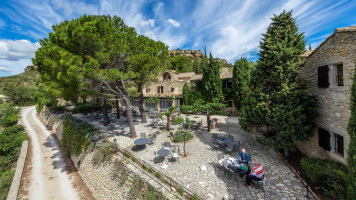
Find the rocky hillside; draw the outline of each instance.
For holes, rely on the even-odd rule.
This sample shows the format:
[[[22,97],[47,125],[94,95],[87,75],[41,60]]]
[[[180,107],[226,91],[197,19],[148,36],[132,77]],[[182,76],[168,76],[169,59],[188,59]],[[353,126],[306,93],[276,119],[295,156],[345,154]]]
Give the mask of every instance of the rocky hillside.
[[[203,58],[204,54],[199,50],[170,50],[170,57],[173,57],[179,55],[185,56],[189,58]],[[215,58],[217,62],[225,64],[227,64],[227,60],[218,58]]]
[[[0,93],[2,93],[3,88],[8,85],[18,85],[29,86],[34,85],[38,82],[40,77],[38,72],[34,69],[37,67],[33,66],[27,66],[23,73],[14,76],[4,77],[0,77]]]

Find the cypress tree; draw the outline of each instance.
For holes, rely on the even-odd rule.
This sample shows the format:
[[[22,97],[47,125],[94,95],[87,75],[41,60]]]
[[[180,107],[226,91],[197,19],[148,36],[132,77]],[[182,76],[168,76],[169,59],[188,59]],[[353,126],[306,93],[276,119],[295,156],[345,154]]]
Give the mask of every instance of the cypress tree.
[[[182,95],[183,97],[183,103],[184,105],[188,105],[190,104],[189,91],[190,93],[189,87],[187,83],[185,83],[183,87]]]
[[[216,101],[224,101],[224,97],[222,91],[222,83],[220,77],[220,65],[215,61],[210,52],[210,55],[209,62],[204,62],[205,66],[204,65],[203,71],[202,86],[203,84],[202,94],[205,102],[207,103]]]
[[[347,196],[348,200],[352,200],[356,199],[356,63],[355,65],[355,70],[353,78],[353,82],[351,90],[350,105],[351,116],[350,117],[347,129],[350,139],[349,148],[347,153],[348,173],[346,181],[347,181]]]
[[[249,80],[250,70],[249,64],[246,58],[240,58],[242,59],[236,61],[233,67],[233,78],[232,82],[233,92],[233,97],[234,103],[237,108],[239,111],[241,107],[241,103],[243,99],[246,95],[246,88]]]
[[[241,122],[249,124],[269,126],[274,133],[276,147],[284,150],[287,157],[289,150],[294,150],[296,140],[300,140],[304,141],[312,136],[312,130],[316,125],[315,120],[317,113],[316,98],[308,95],[305,82],[297,78],[299,71],[304,65],[304,61],[301,56],[305,49],[305,45],[304,34],[299,32],[295,22],[292,16],[292,11],[288,12],[283,11],[281,14],[272,18],[272,22],[263,36],[260,46],[259,58],[256,67],[251,76],[250,94],[252,94],[251,101],[244,101],[249,103],[244,110],[252,113],[242,113],[242,118]],[[242,127],[248,127],[244,123]]]

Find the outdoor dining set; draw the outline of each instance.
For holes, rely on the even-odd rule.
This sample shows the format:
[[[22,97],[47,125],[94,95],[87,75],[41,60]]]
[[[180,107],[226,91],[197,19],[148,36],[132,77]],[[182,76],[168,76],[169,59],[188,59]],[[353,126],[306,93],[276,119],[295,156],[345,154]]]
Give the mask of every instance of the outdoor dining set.
[[[233,141],[233,136],[231,135],[225,135],[214,133],[212,134],[213,146],[213,147],[218,150],[224,149],[224,147],[226,151],[229,152],[239,151],[240,149],[241,142],[240,141],[236,142]]]

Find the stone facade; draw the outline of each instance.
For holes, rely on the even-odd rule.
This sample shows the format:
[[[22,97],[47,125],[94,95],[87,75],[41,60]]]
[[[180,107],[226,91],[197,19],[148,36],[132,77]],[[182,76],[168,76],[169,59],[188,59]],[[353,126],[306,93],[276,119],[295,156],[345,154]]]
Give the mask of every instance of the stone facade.
[[[335,29],[334,33],[330,36],[313,51],[307,51],[305,55],[306,59],[306,64],[301,72],[301,76],[309,81],[309,93],[317,96],[319,107],[319,113],[320,115],[317,120],[318,127],[327,130],[331,134],[330,141],[331,150],[329,151],[325,150],[319,146],[319,133],[317,128],[315,131],[314,137],[308,142],[299,142],[298,147],[301,151],[312,157],[327,158],[346,164],[347,151],[350,139],[346,129],[350,115],[349,105],[350,103],[350,91],[352,83],[352,79],[355,67],[356,57],[356,26],[350,27]],[[318,68],[324,66],[328,66],[328,70],[329,86],[325,88],[318,87]],[[337,153],[336,147],[338,146],[335,140],[335,134],[343,137],[343,153]],[[338,73],[338,66],[342,66],[343,85],[339,83]]]
[[[197,81],[202,81],[202,74],[195,74],[194,72],[178,73],[174,70],[167,70],[158,77],[156,81],[146,86],[146,87],[143,91],[143,95],[145,98],[154,97],[158,97],[161,99],[166,99],[166,96],[175,96],[176,100],[172,104],[173,106],[177,105],[179,107],[183,105],[182,96],[183,87],[186,82],[191,87],[192,87],[197,85]],[[232,72],[229,67],[225,67],[221,69],[220,78],[223,79],[232,79]],[[225,112],[236,112],[236,108],[233,102],[231,107],[227,107],[222,110]],[[161,104],[165,104],[165,101],[160,100],[159,104],[156,107],[157,110],[162,111],[164,106],[159,105]],[[183,50],[186,51],[188,50]]]

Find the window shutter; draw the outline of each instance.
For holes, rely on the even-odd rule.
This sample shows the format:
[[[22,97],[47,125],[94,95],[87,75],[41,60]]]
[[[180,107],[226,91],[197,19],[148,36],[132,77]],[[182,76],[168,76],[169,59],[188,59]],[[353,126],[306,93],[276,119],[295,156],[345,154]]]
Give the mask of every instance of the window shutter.
[[[159,95],[160,91],[160,86],[157,86],[157,92]]]
[[[319,142],[319,146],[323,148],[328,151],[332,150],[331,149],[330,144],[330,136],[331,138],[330,132],[322,128],[318,128]]]
[[[318,67],[318,87],[322,88],[326,88],[329,87],[329,70],[328,66],[321,66],[323,67]]]

